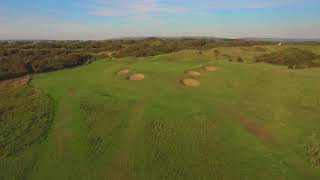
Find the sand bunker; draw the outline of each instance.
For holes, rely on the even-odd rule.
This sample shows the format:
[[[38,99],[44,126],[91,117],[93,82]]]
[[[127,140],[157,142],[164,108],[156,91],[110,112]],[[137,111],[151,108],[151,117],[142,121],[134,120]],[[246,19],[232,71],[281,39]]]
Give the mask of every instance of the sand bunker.
[[[128,79],[128,80],[137,81],[144,80],[145,76],[146,75],[142,74],[138,73],[140,74],[134,74],[129,76]]]
[[[130,69],[123,69],[119,71],[118,70],[117,75],[126,75],[130,73]]]
[[[195,87],[200,85],[200,81],[193,79],[185,79],[180,82],[184,85],[187,86]]]
[[[188,70],[187,72],[186,70],[186,74],[192,76],[199,76],[202,74],[200,72],[192,70]]]
[[[211,72],[216,71],[219,69],[217,67],[209,65],[207,65],[203,67],[206,71]]]

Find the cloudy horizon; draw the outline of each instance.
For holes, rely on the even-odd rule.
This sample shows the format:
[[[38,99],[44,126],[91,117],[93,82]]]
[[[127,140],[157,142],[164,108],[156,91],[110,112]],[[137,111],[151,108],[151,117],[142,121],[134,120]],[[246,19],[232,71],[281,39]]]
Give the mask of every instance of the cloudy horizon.
[[[41,0],[34,0],[31,2],[27,0],[3,0],[0,5],[0,39],[45,39],[68,40],[94,40],[127,37],[161,37],[196,36],[234,38],[252,37],[273,38],[316,39],[320,39],[320,12],[318,9],[320,2],[315,0],[196,0],[173,0],[169,1],[165,0]]]

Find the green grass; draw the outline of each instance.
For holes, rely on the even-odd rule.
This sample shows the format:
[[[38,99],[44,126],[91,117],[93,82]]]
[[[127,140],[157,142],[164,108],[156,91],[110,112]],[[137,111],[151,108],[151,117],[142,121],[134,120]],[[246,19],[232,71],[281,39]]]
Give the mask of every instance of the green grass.
[[[0,179],[133,179],[278,179],[320,179],[320,173],[317,150],[320,136],[320,87],[317,83],[320,77],[320,69],[291,70],[283,66],[275,66],[261,63],[257,64],[231,62],[215,59],[214,50],[204,51],[202,55],[195,51],[189,50],[176,53],[146,58],[129,58],[98,61],[89,65],[67,70],[35,75],[30,85],[42,90],[54,99],[55,114],[52,126],[46,139],[40,143],[34,144],[27,149],[11,156],[0,162]],[[194,89],[181,86],[179,80],[187,76],[182,73],[187,69],[196,68],[206,64],[212,64],[219,67],[219,71],[203,73],[198,79],[202,84]],[[275,51],[275,47],[265,46],[266,52],[256,48],[231,50],[223,47],[221,53],[233,53],[234,57],[241,56],[247,63],[255,55]],[[128,68],[146,74],[146,80],[137,82],[114,75],[121,68]]]

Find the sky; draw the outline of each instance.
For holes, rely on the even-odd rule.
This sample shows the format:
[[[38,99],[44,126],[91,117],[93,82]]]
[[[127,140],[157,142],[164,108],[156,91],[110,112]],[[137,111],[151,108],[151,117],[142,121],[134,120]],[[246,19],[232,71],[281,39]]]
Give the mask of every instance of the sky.
[[[310,39],[315,38],[320,39],[320,0],[0,0],[0,39],[45,39],[68,40],[95,40],[125,37],[150,37],[203,36],[233,38],[253,37],[274,38],[305,38]]]

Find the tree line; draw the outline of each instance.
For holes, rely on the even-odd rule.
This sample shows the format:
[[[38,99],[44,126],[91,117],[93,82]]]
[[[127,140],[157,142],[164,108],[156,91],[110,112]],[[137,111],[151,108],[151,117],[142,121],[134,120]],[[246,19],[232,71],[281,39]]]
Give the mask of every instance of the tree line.
[[[143,38],[141,39],[126,39],[97,41],[20,41],[0,42],[0,80],[3,79],[14,78],[28,74],[51,71],[89,63],[98,58],[117,58],[129,56],[139,57],[152,56],[165,53],[169,53],[179,51],[185,49],[209,49],[217,47],[251,46],[256,45],[266,44],[265,42],[261,42],[227,39],[201,39],[183,38],[179,39]]]

